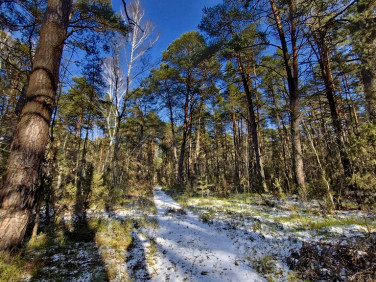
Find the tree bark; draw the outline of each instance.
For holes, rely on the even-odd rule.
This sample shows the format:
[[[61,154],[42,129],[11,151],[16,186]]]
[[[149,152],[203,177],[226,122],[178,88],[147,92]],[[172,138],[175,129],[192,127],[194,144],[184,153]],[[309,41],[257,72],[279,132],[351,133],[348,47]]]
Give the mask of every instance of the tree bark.
[[[6,173],[0,193],[0,249],[8,249],[20,245],[23,240],[31,211],[34,205],[38,178],[44,157],[45,150],[49,137],[49,127],[52,111],[55,105],[55,98],[59,75],[59,68],[68,24],[72,6],[72,0],[49,0],[43,24],[40,33],[40,37],[34,60],[33,67],[26,96],[27,101],[22,111],[20,119],[17,125],[17,131],[13,142]]]

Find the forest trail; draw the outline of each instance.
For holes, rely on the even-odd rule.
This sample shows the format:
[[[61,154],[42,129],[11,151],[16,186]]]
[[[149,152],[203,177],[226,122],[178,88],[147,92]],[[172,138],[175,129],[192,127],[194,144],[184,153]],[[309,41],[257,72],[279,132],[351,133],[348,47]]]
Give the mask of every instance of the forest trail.
[[[162,191],[160,187],[156,187],[154,191],[154,199],[156,207],[158,211],[154,217],[158,220],[159,228],[155,229],[153,236],[155,241],[157,252],[155,259],[155,263],[152,267],[151,276],[153,281],[264,281],[252,268],[250,268],[246,258],[242,257],[239,250],[234,242],[223,233],[204,223],[194,214],[188,211],[182,212],[180,205]]]

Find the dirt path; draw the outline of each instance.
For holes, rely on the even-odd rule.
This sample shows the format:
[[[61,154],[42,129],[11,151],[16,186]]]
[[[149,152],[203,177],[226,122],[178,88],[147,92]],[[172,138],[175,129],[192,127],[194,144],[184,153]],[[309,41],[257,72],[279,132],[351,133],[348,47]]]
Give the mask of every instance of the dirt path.
[[[153,237],[157,248],[156,260],[156,264],[152,266],[151,275],[153,281],[264,281],[254,270],[249,267],[246,258],[242,257],[234,242],[228,238],[225,234],[202,222],[197,216],[190,212],[184,214],[174,211],[179,211],[180,207],[174,200],[163,192],[159,186],[154,191],[154,199],[158,212],[154,217],[158,220],[159,228],[154,231]]]

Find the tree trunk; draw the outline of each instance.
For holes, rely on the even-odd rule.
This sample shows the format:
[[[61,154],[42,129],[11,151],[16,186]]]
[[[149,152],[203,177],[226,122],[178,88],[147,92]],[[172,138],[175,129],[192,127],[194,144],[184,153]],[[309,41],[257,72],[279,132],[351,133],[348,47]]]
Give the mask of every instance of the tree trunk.
[[[277,109],[277,106],[275,98],[274,90],[272,89],[271,88],[272,94],[273,104],[274,106],[277,124],[277,127],[278,133],[282,148],[282,154],[283,158],[284,170],[283,174],[285,177],[287,186],[287,190],[285,187],[285,191],[290,191],[291,187],[290,183],[290,179],[292,179],[291,166],[291,160],[289,163],[290,157],[289,159],[290,153],[288,149],[288,135],[286,127],[284,125],[283,118],[279,113]],[[282,126],[281,124],[281,119],[283,124]],[[283,138],[285,134],[286,138]]]
[[[321,177],[325,185],[327,191],[327,195],[331,210],[335,208],[335,206],[329,182],[327,178],[325,170],[322,165],[320,159],[319,155],[314,144],[313,139],[311,135],[307,126],[306,127],[305,125],[308,138],[309,141],[312,149],[315,155],[317,163],[319,167]]]
[[[264,171],[263,164],[259,142],[258,134],[257,129],[256,117],[254,109],[252,93],[250,88],[249,79],[247,79],[247,76],[244,71],[240,56],[239,55],[237,59],[238,63],[238,66],[246,96],[247,102],[248,107],[250,128],[252,136],[253,147],[255,155],[256,163],[256,175],[257,179],[256,188],[258,191],[263,192],[267,191],[267,188]]]
[[[369,120],[375,124],[376,124],[376,68],[372,65],[368,67],[364,66],[362,67],[361,73],[363,82],[365,98],[366,105],[365,109]]]
[[[234,153],[234,185],[237,187],[241,186],[240,185],[240,178],[239,159],[239,143],[237,139],[237,132],[236,115],[235,110],[233,105],[232,107],[232,125],[233,133]]]
[[[376,69],[374,59],[376,48],[376,39],[375,34],[373,31],[371,34],[367,34],[362,36],[361,41],[362,46],[360,54],[361,66],[361,73],[364,90],[365,102],[365,108],[368,119],[373,123],[376,124]],[[360,18],[363,18],[363,20],[358,21],[357,26],[360,32],[363,30],[369,32],[369,27],[364,23],[374,21],[375,1],[359,1],[357,7],[357,11]]]
[[[178,174],[178,166],[177,149],[176,138],[174,120],[173,115],[173,111],[171,97],[170,92],[167,92],[168,96],[168,104],[170,116],[171,129],[172,135],[173,156],[174,178],[176,181]]]
[[[279,11],[275,3],[275,0],[269,0],[271,5],[278,32],[280,39],[287,79],[289,91],[290,107],[291,133],[292,151],[292,158],[294,177],[300,193],[304,197],[306,193],[305,182],[304,167],[303,163],[300,131],[299,118],[299,95],[298,72],[298,60],[296,32],[296,22],[295,24],[293,1],[289,0],[289,17],[291,37],[292,55],[292,67],[291,64],[291,55],[288,50],[285,34],[281,20]]]
[[[178,167],[178,173],[176,181],[179,184],[181,184],[184,168],[184,161],[186,149],[186,145],[188,137],[188,132],[190,127],[189,122],[190,124],[189,117],[189,107],[190,93],[189,86],[188,86],[185,100],[184,109],[184,118],[183,131],[183,135],[180,153]]]
[[[203,86],[203,91],[202,89],[201,94],[199,106],[199,113],[197,125],[196,144],[195,151],[193,168],[195,177],[197,180],[200,176],[200,171],[201,173],[200,166],[200,154],[201,150],[200,146],[201,130],[201,122],[203,107],[204,104],[203,97],[205,87],[205,83]]]
[[[0,249],[8,249],[20,245],[23,241],[30,214],[34,204],[39,173],[43,162],[46,145],[49,137],[49,127],[52,111],[55,105],[55,98],[59,75],[59,69],[61,57],[72,5],[72,0],[49,0],[47,6],[45,17],[40,33],[40,37],[34,60],[33,68],[30,77],[29,85],[26,95],[27,101],[22,111],[20,120],[17,125],[17,129],[12,148],[3,185],[0,191]]]
[[[122,117],[123,116],[117,116],[116,119],[116,125],[114,139],[113,161],[113,175],[112,173],[113,179],[113,188],[116,188],[118,184],[117,182],[118,178],[118,154],[120,138],[120,125]]]
[[[352,177],[353,171],[350,159],[346,149],[345,142],[344,138],[345,138],[343,126],[338,112],[337,105],[334,94],[335,93],[335,89],[333,77],[330,65],[328,51],[325,45],[323,37],[314,35],[315,40],[318,48],[318,53],[317,55],[321,71],[325,86],[327,99],[328,99],[331,116],[332,121],[335,133],[335,137],[337,145],[339,150],[341,162],[344,170],[345,177],[350,178]]]

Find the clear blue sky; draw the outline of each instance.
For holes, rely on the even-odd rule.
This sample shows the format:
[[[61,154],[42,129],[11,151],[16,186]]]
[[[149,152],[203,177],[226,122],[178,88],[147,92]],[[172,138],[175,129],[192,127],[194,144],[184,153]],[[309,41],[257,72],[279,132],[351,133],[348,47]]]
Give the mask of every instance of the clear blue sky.
[[[163,51],[167,49],[171,42],[180,37],[183,33],[194,30],[198,30],[197,26],[200,22],[202,15],[202,9],[205,7],[210,7],[222,2],[222,0],[141,0],[142,5],[146,13],[145,18],[149,19],[156,24],[156,28],[159,32],[160,36],[158,41],[151,52],[152,60],[155,61],[159,59]],[[113,6],[117,11],[122,4],[121,0],[113,0]],[[127,7],[131,1],[130,0],[126,0]]]

